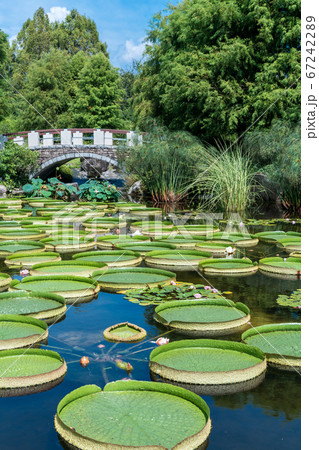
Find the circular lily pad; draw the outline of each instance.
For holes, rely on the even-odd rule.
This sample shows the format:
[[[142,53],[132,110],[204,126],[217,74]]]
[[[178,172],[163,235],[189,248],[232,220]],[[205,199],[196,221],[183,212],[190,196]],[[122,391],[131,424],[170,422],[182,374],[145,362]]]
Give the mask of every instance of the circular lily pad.
[[[97,239],[97,247],[100,249],[113,249],[118,245],[121,243],[130,243],[145,242],[149,242],[150,238],[146,236],[132,236],[132,237],[124,235],[109,235],[105,236],[99,236]]]
[[[143,228],[142,227],[142,232],[144,235],[152,237],[152,238],[161,239],[167,237],[172,236],[177,233],[174,231],[176,227],[173,228],[169,226],[168,227],[160,226],[161,227]]]
[[[61,257],[58,253],[50,252],[42,252],[30,254],[27,252],[21,252],[7,257],[4,262],[8,268],[16,269],[17,268],[23,268],[30,269],[34,264],[61,261]]]
[[[117,202],[116,205],[118,209],[119,212],[128,212],[133,208],[140,208],[145,209],[147,205],[143,204],[139,204],[131,202]]]
[[[176,248],[187,249],[195,249],[195,247],[198,243],[206,241],[206,238],[203,236],[197,236],[187,237],[179,234],[179,235],[167,237],[163,237],[163,238],[156,241],[164,243],[172,244],[176,246]]]
[[[102,290],[109,292],[114,292],[134,288],[138,288],[146,286],[153,287],[160,285],[164,285],[176,280],[175,273],[158,269],[140,268],[133,267],[131,268],[126,268],[110,269],[104,272],[103,270],[94,272],[92,276],[99,284]]]
[[[201,261],[199,264],[199,270],[205,274],[212,275],[224,274],[231,275],[240,275],[251,274],[255,273],[258,269],[258,263],[253,263],[250,259],[246,258],[238,259],[240,258],[221,258],[219,259],[212,259]]]
[[[226,248],[231,247],[235,248],[235,244],[233,242],[231,245],[228,243],[222,243],[218,242],[214,241],[216,242],[202,242],[196,243],[195,250],[210,252],[212,255],[216,255],[216,256],[220,255],[224,255],[228,252],[226,252]]]
[[[255,246],[258,244],[259,240],[257,236],[257,235],[244,234],[238,233],[228,233],[222,232],[220,233],[214,233],[213,240],[213,242],[224,243],[231,245],[236,244],[236,247],[250,247]]]
[[[33,212],[29,210],[25,210],[21,209],[19,210],[6,210],[0,213],[0,217],[1,216],[3,220],[7,221],[23,219],[27,217],[32,216]]]
[[[123,243],[115,244],[115,248],[118,249],[130,250],[135,251],[141,254],[141,256],[145,257],[146,253],[157,250],[172,250],[176,249],[175,245],[171,244],[168,244],[160,242],[126,242],[128,243]]]
[[[194,235],[206,236],[207,235],[212,235],[212,233],[216,233],[220,231],[219,230],[218,228],[211,225],[184,225],[182,226],[176,226],[176,230],[183,235],[189,236],[189,234]]]
[[[72,258],[81,261],[93,261],[105,264],[108,268],[123,267],[137,266],[143,261],[139,253],[127,250],[107,250],[105,251],[98,251],[81,253],[73,255]]]
[[[277,246],[284,249],[287,252],[301,252],[301,238],[299,237],[294,237],[290,236],[292,237],[288,237],[281,239],[278,243],[277,241]]]
[[[36,344],[48,338],[47,324],[40,320],[20,315],[14,315],[0,314],[0,350],[4,350],[27,347]]]
[[[99,218],[96,218],[87,220],[81,224],[86,228],[84,229],[93,230],[99,229],[102,230],[110,230],[115,228],[119,226],[119,219],[118,217],[114,218],[110,217],[103,217]]]
[[[48,276],[42,275],[40,276],[30,276],[23,278],[20,283],[18,280],[13,280],[10,285],[9,291],[24,290],[34,292],[51,292],[62,296],[66,301],[66,303],[70,303],[91,301],[95,297],[96,297],[100,289],[98,283],[91,278],[71,276],[61,275],[52,275]]]
[[[12,279],[9,274],[4,273],[0,273],[0,292],[2,292],[6,290],[9,286]]]
[[[93,250],[95,246],[95,242],[93,238],[83,237],[78,238],[74,237],[62,236],[58,236],[55,238],[51,238],[53,237],[42,239],[41,241],[45,246],[46,250],[51,251],[56,251],[60,253],[69,253],[79,251]]]
[[[282,239],[289,237],[301,237],[300,233],[293,232],[275,231],[268,231],[264,232],[256,233],[255,235],[261,242],[270,243],[274,243],[279,241]]]
[[[45,250],[45,245],[42,243],[34,241],[12,241],[14,240],[10,241],[0,242],[0,257],[5,257],[11,254],[13,254],[19,252],[26,252],[30,253],[39,252],[44,252]]]
[[[146,220],[142,221],[138,221],[132,222],[130,225],[130,229],[133,231],[142,230],[147,230],[151,228],[164,227],[169,228],[167,227],[173,228],[174,224],[168,221],[159,221],[161,220],[151,221]]]
[[[42,239],[46,237],[46,233],[42,232],[38,229],[29,230],[25,229],[14,229],[16,230],[8,231],[0,230],[0,240],[38,240]]]
[[[260,383],[265,375],[266,367],[266,358],[262,351],[255,347],[249,346],[245,347],[245,344],[230,341],[207,339],[198,339],[194,340],[182,340],[163,345],[152,351],[150,357],[150,370],[155,375],[159,375],[162,379],[184,384],[190,389],[196,385],[202,385],[201,389],[197,388],[197,392],[219,394],[227,394],[249,389]]]
[[[13,314],[29,316],[35,318],[44,320],[49,323],[58,319],[63,316],[67,309],[64,298],[58,295],[44,292],[36,292],[36,293],[21,291],[16,291],[14,292],[8,292],[0,294],[0,311],[4,314]]]
[[[6,397],[30,394],[36,392],[41,392],[50,389],[60,383],[63,379],[67,371],[67,367],[65,362],[58,353],[52,351],[39,349],[15,349],[13,350],[4,350],[0,352],[0,397]]]
[[[141,381],[117,381],[106,385],[103,391],[97,386],[93,385],[84,386],[73,391],[62,399],[58,406],[55,418],[55,428],[65,441],[79,449],[107,448],[118,449],[123,448],[154,449],[186,449],[205,448],[201,445],[208,439],[211,427],[210,415],[209,409],[205,401],[195,394],[184,389],[166,384]],[[126,424],[115,428],[114,423]]]
[[[260,259],[259,264],[259,268],[261,272],[271,275],[299,276],[300,276],[301,272],[301,258],[290,257],[286,258],[276,257],[266,258]]]
[[[145,262],[147,266],[189,270],[196,270],[200,261],[211,257],[211,253],[202,251],[177,249],[178,250],[160,250],[148,252],[145,257]]]
[[[95,262],[91,261],[59,261],[55,262],[46,262],[33,265],[30,271],[31,275],[73,275],[79,276],[88,277],[95,271],[104,268],[106,268],[104,263]]]
[[[144,339],[147,334],[145,330],[137,325],[126,322],[113,325],[104,330],[103,335],[106,340],[112,342],[130,342],[128,343],[138,342]]]
[[[240,302],[234,303],[233,301],[224,299],[201,299],[199,300],[182,300],[166,302],[156,307],[155,312],[154,319],[163,325],[179,333],[194,337],[210,337],[228,335],[240,332],[245,328],[247,323],[250,319],[250,312],[248,307]]]
[[[17,221],[1,221],[0,224],[0,232],[4,231],[11,231],[15,229],[19,229],[20,227],[20,223]]]
[[[247,330],[242,336],[242,340],[248,344],[253,345],[261,349],[266,354],[268,365],[285,370],[292,371],[301,369],[301,325],[298,323],[282,323],[280,324],[269,324],[260,326]]]
[[[151,207],[146,207],[144,208],[140,207],[136,207],[136,204],[135,206],[130,208],[129,210],[130,216],[147,216],[162,215],[162,210],[161,208]],[[119,210],[121,210],[120,207]]]

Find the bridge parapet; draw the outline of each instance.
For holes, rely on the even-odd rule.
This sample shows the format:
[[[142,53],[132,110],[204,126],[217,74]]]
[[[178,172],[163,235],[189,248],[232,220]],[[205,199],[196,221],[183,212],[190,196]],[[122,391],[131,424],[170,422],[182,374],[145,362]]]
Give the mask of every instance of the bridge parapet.
[[[65,147],[70,146],[74,147],[91,146],[89,145],[102,147],[114,148],[125,142],[129,147],[133,146],[136,138],[140,144],[143,140],[142,135],[138,135],[136,132],[127,130],[104,129],[82,128],[71,128],[69,129],[53,129],[30,131],[26,131],[15,133],[3,133],[4,139],[11,140],[20,145],[27,145],[31,149],[38,149],[42,147],[48,148],[61,146]]]

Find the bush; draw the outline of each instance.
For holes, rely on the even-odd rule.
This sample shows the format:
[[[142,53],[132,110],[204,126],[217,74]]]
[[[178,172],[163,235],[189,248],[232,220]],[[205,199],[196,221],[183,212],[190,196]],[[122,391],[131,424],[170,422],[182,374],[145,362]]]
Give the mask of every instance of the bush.
[[[115,186],[106,181],[90,180],[81,185],[80,188],[79,196],[81,199],[105,202],[107,201],[114,202],[118,201],[120,194]]]
[[[244,213],[255,199],[257,188],[257,182],[255,181],[256,171],[249,156],[243,154],[241,147],[237,145],[228,150],[226,145],[220,145],[216,148],[212,147],[201,151],[199,158],[201,171],[193,183],[188,186],[188,190],[197,191],[202,199],[201,208],[212,211],[217,208],[227,213],[233,213],[235,212]]]
[[[4,148],[0,152],[0,176],[5,184],[10,184],[11,187],[19,187],[28,181],[31,173],[35,171],[38,166],[38,154],[27,147],[16,144],[13,141],[5,142]]]
[[[56,178],[52,178],[48,179],[48,183],[44,182],[42,179],[38,178],[36,179],[32,179],[30,183],[25,184],[22,188],[25,193],[27,197],[39,197],[60,199],[65,200],[69,200],[71,195],[76,192],[76,188],[73,186],[67,185]]]
[[[120,163],[124,171],[135,176],[141,181],[146,192],[151,195],[154,202],[173,202],[181,200],[185,197],[185,187],[194,177],[197,172],[197,158],[198,152],[202,149],[202,145],[198,139],[186,132],[170,132],[168,129],[152,124],[144,139],[143,144],[135,142],[133,148],[123,147],[117,151]]]
[[[256,131],[249,133],[245,140],[245,145],[247,150],[260,170],[267,175],[274,185],[285,209],[290,213],[294,215],[299,215],[301,206],[301,152],[300,125],[292,125],[287,122],[275,121],[269,130]]]

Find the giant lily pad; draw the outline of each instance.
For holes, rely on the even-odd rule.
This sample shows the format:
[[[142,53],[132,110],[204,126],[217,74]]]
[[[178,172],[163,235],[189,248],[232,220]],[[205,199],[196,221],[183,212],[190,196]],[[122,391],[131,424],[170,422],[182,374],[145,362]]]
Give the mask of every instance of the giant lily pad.
[[[149,242],[150,238],[146,236],[132,236],[132,237],[124,235],[108,235],[104,236],[99,236],[97,239],[97,247],[100,249],[113,249],[118,245],[122,243],[127,243],[127,244],[131,243],[144,242]]]
[[[64,298],[58,295],[44,292],[35,292],[35,293],[23,291],[17,291],[13,292],[8,292],[0,294],[0,311],[4,314],[15,314],[28,316],[44,320],[48,323],[57,320],[63,316],[67,309]]]
[[[104,329],[103,335],[105,339],[111,342],[130,342],[128,343],[138,342],[144,339],[147,334],[145,330],[137,325],[125,322],[108,327],[105,331]]]
[[[100,263],[91,261],[58,261],[56,262],[47,262],[35,264],[31,269],[30,272],[31,275],[73,275],[79,276],[88,277],[95,271],[104,268],[106,268],[104,263]]]
[[[0,273],[0,292],[4,291],[5,290],[9,287],[10,283],[12,280],[12,279],[8,274],[4,273]]]
[[[119,226],[119,219],[118,217],[114,218],[110,217],[98,217],[100,218],[89,219],[82,223],[82,224],[86,230],[104,230],[104,231],[113,229]]]
[[[291,236],[285,238],[279,239],[281,240],[277,242],[277,246],[284,249],[287,252],[301,252],[301,238],[299,237]]]
[[[258,263],[253,263],[250,259],[246,258],[238,259],[240,258],[222,258],[220,259],[214,259],[204,260],[199,263],[199,270],[205,274],[212,275],[224,274],[231,275],[238,275],[252,274],[258,270]]]
[[[205,393],[226,394],[254,387],[261,382],[266,370],[266,358],[262,351],[257,348],[236,342],[210,339],[198,339],[194,340],[182,340],[163,345],[152,351],[150,357],[150,369],[153,375],[158,375],[163,379],[187,385],[191,390],[193,385],[202,385],[202,389],[197,388],[197,392]]]
[[[301,258],[290,257],[286,258],[276,257],[266,258],[260,259],[259,264],[259,268],[261,272],[266,274],[273,275],[296,276],[300,276],[301,272]]]
[[[81,253],[73,255],[72,258],[78,261],[93,261],[106,264],[104,265],[110,268],[123,267],[137,266],[143,261],[139,253],[127,250],[107,250],[105,251],[98,251]]]
[[[177,248],[172,244],[168,244],[160,242],[127,242],[123,243],[115,244],[115,248],[117,249],[130,250],[140,253],[144,258],[147,252],[158,250],[173,250]]]
[[[202,251],[210,252],[213,255],[224,255],[227,253],[226,248],[230,247],[234,248],[235,244],[224,243],[218,242],[212,242],[206,241],[208,242],[200,242],[196,243],[195,250]]]
[[[133,208],[137,209],[138,208],[146,209],[146,205],[144,204],[139,204],[131,202],[117,202],[116,205],[118,209],[119,212],[128,212]]]
[[[29,393],[40,392],[50,389],[60,383],[63,379],[67,371],[67,367],[65,362],[58,353],[52,351],[39,349],[15,349],[13,350],[4,350],[0,352],[0,397],[5,397],[29,394]]]
[[[30,230],[26,229],[17,229],[10,231],[0,230],[0,240],[17,240],[15,241],[24,240],[33,240],[33,241],[42,239],[46,237],[46,233],[42,232],[38,229],[34,229]]]
[[[106,271],[103,270],[94,272],[92,276],[99,284],[102,290],[109,292],[116,292],[122,290],[147,286],[152,287],[159,285],[164,285],[176,280],[175,273],[157,269],[141,268],[133,267],[131,268],[126,268],[110,269]]]
[[[214,233],[213,240],[213,242],[224,243],[231,245],[234,244],[238,247],[250,247],[255,246],[258,244],[259,240],[257,236],[258,235],[253,235],[241,233],[227,233],[223,232],[225,233]]]
[[[107,448],[118,449],[123,448],[154,449],[189,449],[202,448],[202,444],[208,439],[211,427],[209,415],[209,409],[205,401],[195,394],[184,389],[164,384],[141,381],[117,381],[106,385],[103,391],[95,385],[84,386],[75,390],[63,398],[59,404],[55,418],[55,428],[65,441],[79,449]],[[113,423],[124,425],[117,427]]]
[[[211,257],[211,253],[202,251],[178,249],[176,250],[160,250],[148,252],[145,257],[145,262],[147,266],[154,267],[159,267],[177,269],[192,270],[196,270],[200,261]]]
[[[39,276],[29,276],[21,280],[21,283],[17,280],[13,280],[10,285],[9,291],[24,290],[34,292],[51,292],[62,296],[66,301],[66,303],[70,303],[91,301],[95,297],[96,297],[100,289],[98,283],[91,278],[61,275],[54,275],[48,276],[43,275]]]
[[[254,235],[262,242],[269,243],[273,243],[281,241],[283,239],[290,237],[301,237],[301,234],[296,232],[289,232],[281,231],[277,230],[279,231],[269,231],[257,233]]]
[[[250,319],[250,312],[248,307],[241,303],[234,303],[233,301],[225,299],[203,299],[199,300],[182,300],[166,302],[158,306],[155,310],[155,320],[165,326],[179,333],[195,337],[210,337],[227,335],[237,333],[243,330]]]
[[[46,250],[51,251],[56,251],[60,253],[69,253],[79,251],[93,250],[95,246],[95,242],[93,238],[83,237],[78,238],[70,236],[58,236],[55,238],[51,238],[53,237],[42,239],[41,241],[45,246]]]
[[[130,229],[133,231],[142,230],[142,229],[146,231],[152,228],[164,227],[167,228],[169,227],[172,228],[174,227],[174,224],[168,221],[164,221],[158,220],[154,221],[144,220],[145,221],[140,221],[132,222],[130,225]]]
[[[242,340],[248,344],[253,345],[261,349],[266,354],[268,364],[277,368],[290,371],[299,370],[301,367],[301,325],[298,323],[282,323],[280,324],[269,324],[260,326],[247,330],[242,336]]]
[[[4,262],[8,268],[23,268],[30,269],[34,264],[51,262],[54,261],[61,261],[61,258],[59,254],[54,252],[45,252],[33,253],[29,254],[28,252],[19,252],[7,257]]]
[[[205,225],[207,224],[203,225],[190,225],[176,226],[176,229],[180,234],[185,235],[189,237],[189,235],[191,235],[197,236],[195,235],[204,236],[210,236],[214,233],[220,232],[218,228],[211,225]]]
[[[8,221],[15,220],[23,219],[27,217],[32,216],[33,212],[29,210],[19,209],[21,210],[8,210],[10,209],[3,211],[0,215],[4,221]]]
[[[48,337],[47,324],[40,320],[20,315],[14,315],[0,314],[0,350],[5,350],[30,346],[40,342],[44,340]]]
[[[195,247],[198,243],[203,242],[207,242],[205,236],[195,236],[189,237],[179,234],[175,236],[163,237],[164,238],[158,240],[158,242],[166,243],[175,245],[177,247],[175,248],[188,249],[195,249]]]
[[[0,242],[0,257],[5,257],[11,254],[13,254],[17,252],[26,252],[30,253],[39,252],[45,251],[45,245],[42,243],[34,241],[7,241],[3,242]]]

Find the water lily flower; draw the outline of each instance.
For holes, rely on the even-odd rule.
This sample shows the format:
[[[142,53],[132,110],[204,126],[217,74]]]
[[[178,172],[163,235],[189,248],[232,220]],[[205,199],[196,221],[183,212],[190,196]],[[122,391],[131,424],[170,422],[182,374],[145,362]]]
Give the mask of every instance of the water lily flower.
[[[192,285],[191,284],[190,289],[196,289],[196,286]]]
[[[169,343],[169,338],[161,337],[159,338],[154,342],[159,346],[164,345],[168,343]]]
[[[225,249],[226,253],[230,254],[234,253],[235,249],[236,248],[233,248],[230,246]]]
[[[133,366],[129,363],[125,362],[120,359],[116,359],[115,362],[116,366],[121,369],[125,370],[128,374],[133,370]]]
[[[100,344],[99,343],[98,348],[105,348],[105,345],[104,344]]]
[[[241,221],[239,224],[239,227],[243,227],[244,225],[243,221],[242,223]]]
[[[139,231],[141,230],[136,230],[135,232],[130,235],[133,236],[139,236],[143,234]]]
[[[218,293],[219,292],[218,289],[214,288],[212,290],[213,293]]]
[[[211,290],[213,289],[209,286],[204,286],[204,289],[207,290]]]
[[[30,270],[24,269],[20,271],[20,275],[22,276],[26,276],[29,275],[30,272],[28,271]]]
[[[116,234],[119,235],[120,234],[120,230],[118,229],[116,229]]]
[[[178,284],[174,281],[171,281],[171,285],[175,285],[174,286]]]
[[[202,297],[202,295],[198,293],[193,295],[195,296],[194,297],[198,299]]]
[[[297,222],[293,221],[292,220],[292,224],[295,224]]]
[[[82,367],[86,367],[89,363],[90,362],[88,357],[84,356],[80,359],[80,363]]]

